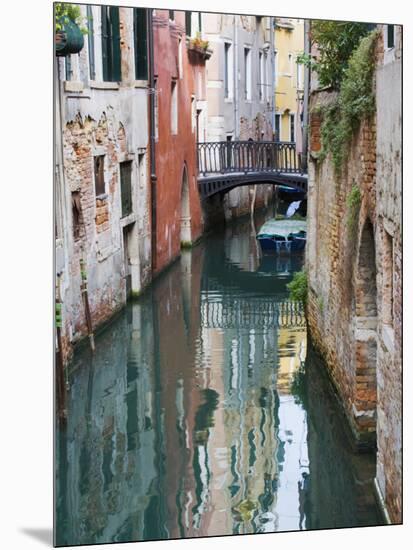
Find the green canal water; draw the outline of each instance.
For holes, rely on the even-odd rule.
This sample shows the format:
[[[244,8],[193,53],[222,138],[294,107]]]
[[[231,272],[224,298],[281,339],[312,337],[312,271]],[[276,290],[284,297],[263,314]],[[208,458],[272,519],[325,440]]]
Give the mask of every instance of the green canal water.
[[[381,523],[372,489],[375,467],[374,455],[354,453],[347,438],[343,420],[318,358],[308,344],[303,314],[297,306],[288,302],[287,284],[302,264],[303,256],[261,256],[255,237],[255,229],[249,220],[210,235],[166,271],[140,299],[127,307],[96,340],[96,353],[92,356],[86,347],[77,351],[70,367],[67,426],[56,433],[56,544],[69,545],[376,525]],[[257,230],[265,218],[256,220]]]

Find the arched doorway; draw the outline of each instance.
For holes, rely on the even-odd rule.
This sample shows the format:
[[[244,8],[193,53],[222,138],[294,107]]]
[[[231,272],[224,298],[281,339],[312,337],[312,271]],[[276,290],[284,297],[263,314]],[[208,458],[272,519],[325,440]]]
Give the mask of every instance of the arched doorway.
[[[182,181],[181,194],[181,225],[180,236],[181,246],[187,246],[192,243],[191,232],[191,222],[190,203],[189,186],[187,169],[186,165],[184,165]]]
[[[371,221],[367,218],[362,231],[359,248],[355,292],[355,387],[353,407],[356,422],[359,432],[371,440],[375,439],[376,421],[377,389],[376,374],[377,346],[377,307],[376,260],[374,230]]]

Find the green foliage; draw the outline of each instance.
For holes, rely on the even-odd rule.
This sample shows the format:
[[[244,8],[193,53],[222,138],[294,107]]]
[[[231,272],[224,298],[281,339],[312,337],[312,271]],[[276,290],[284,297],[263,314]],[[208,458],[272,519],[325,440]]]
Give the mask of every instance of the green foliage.
[[[291,300],[301,302],[305,305],[307,303],[308,281],[307,272],[304,270],[295,273],[291,282],[286,285],[289,291],[289,296]]]
[[[353,132],[357,129],[362,119],[371,116],[375,110],[375,103],[373,89],[374,59],[374,48],[378,33],[372,32],[361,40],[359,45],[352,54],[348,62],[348,66],[344,73],[337,99],[329,105],[322,108],[322,114],[323,120],[321,129],[322,149],[319,159],[323,160],[328,152],[332,153],[333,165],[338,173],[346,156]]]
[[[205,40],[202,39],[201,33],[197,30],[196,37],[191,39],[190,42],[193,47],[196,47],[206,51],[208,49],[209,45],[209,41]]]
[[[83,34],[87,34],[88,32],[84,22],[86,18],[82,17],[80,7],[79,5],[74,5],[66,3],[55,3],[55,32],[61,31],[63,30],[65,21],[69,20],[77,24]]]
[[[319,296],[317,300],[317,302],[320,312],[323,313],[324,311],[324,298],[321,296]]]
[[[352,230],[355,226],[361,202],[361,193],[359,188],[354,182],[351,189],[351,190],[346,200],[348,211],[347,223],[350,230]]]
[[[354,50],[358,45],[362,37],[366,36],[369,30],[369,25],[365,23],[343,22],[318,20],[311,22],[311,30],[310,35],[311,41],[317,45],[318,52],[318,56],[312,56],[304,53],[297,56],[297,62],[305,65],[313,70],[318,74],[319,82],[322,87],[331,87],[338,89],[348,66],[349,60]]]

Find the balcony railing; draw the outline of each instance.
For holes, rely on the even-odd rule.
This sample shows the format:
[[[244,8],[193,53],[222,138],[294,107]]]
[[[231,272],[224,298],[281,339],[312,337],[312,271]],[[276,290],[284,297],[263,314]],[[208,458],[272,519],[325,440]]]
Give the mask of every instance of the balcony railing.
[[[302,174],[303,170],[301,162],[301,155],[296,153],[296,144],[292,142],[252,141],[233,141],[229,142],[212,142],[198,143],[198,165],[199,175],[204,176],[215,174],[263,172]]]

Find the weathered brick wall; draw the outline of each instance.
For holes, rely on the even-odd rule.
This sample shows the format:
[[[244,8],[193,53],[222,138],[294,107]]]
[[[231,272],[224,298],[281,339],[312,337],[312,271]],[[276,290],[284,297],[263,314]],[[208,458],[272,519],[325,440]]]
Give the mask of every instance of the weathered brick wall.
[[[401,515],[401,291],[400,116],[400,100],[396,97],[400,92],[400,68],[391,64],[384,70],[379,54],[376,81],[377,115],[371,120],[364,120],[354,135],[340,173],[336,174],[329,156],[323,161],[317,159],[321,149],[322,105],[328,105],[334,98],[334,94],[325,91],[313,92],[310,103],[310,157],[309,168],[307,264],[309,279],[308,321],[312,339],[325,358],[330,376],[340,396],[358,448],[377,446],[377,483],[391,521],[399,523]],[[360,190],[360,208],[351,208],[346,201],[354,186]],[[384,46],[379,40],[378,51]]]
[[[149,154],[148,140],[148,98],[146,89],[134,82],[133,33],[133,9],[120,8],[122,80],[119,84],[103,82],[97,53],[95,80],[90,80],[88,40],[79,56],[72,56],[72,64],[79,67],[75,75],[80,81],[65,81],[64,60],[59,60],[60,85],[56,111],[56,129],[59,136],[57,192],[57,207],[58,217],[56,225],[58,258],[55,270],[59,276],[62,306],[62,343],[65,359],[70,358],[72,346],[88,333],[81,290],[80,258],[84,261],[87,274],[89,299],[93,328],[98,328],[126,303],[126,281],[130,274],[132,291],[139,292],[151,280]],[[131,161],[132,213],[126,216],[122,211],[120,170],[120,162]],[[104,189],[97,191],[95,184],[94,163],[97,156],[103,156]],[[139,124],[135,123],[139,114]]]
[[[81,231],[78,239],[74,238],[72,252],[69,259],[71,284],[66,296],[66,314],[67,331],[74,342],[86,333],[86,323],[80,288],[81,284],[80,267],[80,258],[85,261],[88,279],[89,302],[94,326],[98,326],[126,302],[126,289],[123,274],[122,246],[119,220],[121,216],[118,193],[118,150],[121,146],[117,142],[118,127],[114,127],[114,120],[108,120],[104,115],[99,122],[90,119],[82,120],[80,116],[74,121],[67,123],[64,133],[64,163],[67,183],[71,192],[77,191],[80,195],[81,219]],[[107,158],[104,177],[107,184],[107,193],[97,198],[95,194],[93,167],[93,153],[96,146]]]

